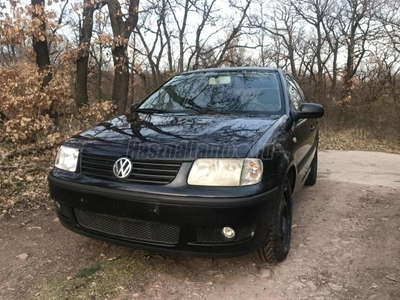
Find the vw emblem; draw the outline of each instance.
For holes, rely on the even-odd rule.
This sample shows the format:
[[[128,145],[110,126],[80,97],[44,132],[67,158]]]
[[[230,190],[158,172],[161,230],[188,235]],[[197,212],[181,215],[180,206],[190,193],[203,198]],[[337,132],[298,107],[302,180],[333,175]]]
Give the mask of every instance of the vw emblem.
[[[132,170],[132,163],[130,159],[123,157],[121,158],[119,158],[115,163],[113,167],[113,171],[116,177],[123,179],[128,177],[130,174]]]

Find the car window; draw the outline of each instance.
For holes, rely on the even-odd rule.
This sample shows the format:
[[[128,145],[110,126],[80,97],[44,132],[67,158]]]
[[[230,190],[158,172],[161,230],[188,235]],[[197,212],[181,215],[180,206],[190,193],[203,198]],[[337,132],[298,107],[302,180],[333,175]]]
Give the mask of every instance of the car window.
[[[299,92],[297,83],[288,75],[286,75],[286,79],[288,88],[289,95],[291,104],[295,110],[300,110],[301,104],[305,102],[305,98],[303,93]]]
[[[164,85],[149,97],[138,109],[151,109],[179,111],[192,110],[212,110],[222,112],[254,112],[274,114],[283,114],[283,109],[281,91],[279,81],[278,74],[274,72],[260,72],[256,71],[232,72],[215,72],[193,73],[178,75]]]
[[[298,82],[293,78],[291,78],[296,87],[299,92],[302,99],[302,103],[309,102],[303,90],[300,86]]]

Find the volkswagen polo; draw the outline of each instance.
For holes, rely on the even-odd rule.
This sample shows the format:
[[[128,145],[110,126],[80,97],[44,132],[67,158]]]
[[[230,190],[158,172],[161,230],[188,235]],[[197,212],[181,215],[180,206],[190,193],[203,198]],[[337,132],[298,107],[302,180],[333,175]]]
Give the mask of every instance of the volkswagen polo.
[[[290,246],[292,215],[292,197],[304,184],[313,185],[317,179],[318,119],[325,113],[321,105],[310,103],[294,78],[280,69],[268,68],[216,68],[182,73],[172,78],[139,104],[131,107],[131,112],[102,123],[67,140],[59,149],[53,170],[48,175],[50,194],[55,203],[59,219],[66,228],[83,235],[109,242],[158,252],[191,254],[205,256],[234,256],[253,251],[266,261],[282,261],[287,256]]]

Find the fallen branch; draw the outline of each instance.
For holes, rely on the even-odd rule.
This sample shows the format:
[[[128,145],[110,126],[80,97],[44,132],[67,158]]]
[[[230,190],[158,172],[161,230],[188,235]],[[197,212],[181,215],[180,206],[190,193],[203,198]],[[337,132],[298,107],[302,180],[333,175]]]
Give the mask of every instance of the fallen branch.
[[[52,149],[57,147],[62,144],[61,143],[61,142],[53,144],[49,143],[36,144],[32,146],[27,148],[14,150],[9,153],[5,156],[5,159],[11,159],[17,156],[22,155],[29,155],[33,153],[40,153],[46,150]]]
[[[392,281],[399,283],[400,281],[391,277],[387,276],[384,277]]]

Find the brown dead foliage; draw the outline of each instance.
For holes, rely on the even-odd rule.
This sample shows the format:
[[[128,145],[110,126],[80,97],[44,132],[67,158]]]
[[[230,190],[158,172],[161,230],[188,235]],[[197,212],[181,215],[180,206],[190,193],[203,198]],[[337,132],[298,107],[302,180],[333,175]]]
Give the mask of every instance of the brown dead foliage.
[[[3,121],[2,128],[6,139],[15,143],[23,143],[36,142],[41,135],[47,135],[55,131],[54,119],[50,118],[51,111],[57,111],[57,115],[64,114],[71,114],[74,106],[74,102],[69,95],[69,85],[64,79],[64,72],[60,71],[55,74],[53,79],[47,87],[41,87],[42,77],[38,72],[35,64],[27,62],[19,62],[6,66],[0,66],[0,88],[3,92],[0,95],[0,111],[3,116]]]

